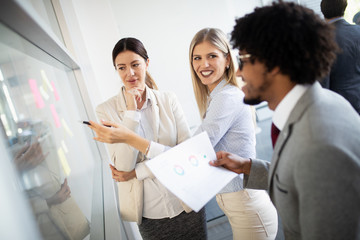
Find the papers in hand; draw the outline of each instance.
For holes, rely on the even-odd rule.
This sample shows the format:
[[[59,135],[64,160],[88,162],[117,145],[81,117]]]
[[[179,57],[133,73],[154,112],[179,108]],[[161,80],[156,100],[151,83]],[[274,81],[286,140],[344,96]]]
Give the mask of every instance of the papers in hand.
[[[146,164],[158,180],[170,191],[196,212],[197,212],[210,200],[226,185],[239,174],[234,173],[223,168],[215,167],[209,165],[209,161],[216,159],[216,155],[213,149],[207,133],[204,132],[195,136],[176,146],[154,158],[146,162]]]

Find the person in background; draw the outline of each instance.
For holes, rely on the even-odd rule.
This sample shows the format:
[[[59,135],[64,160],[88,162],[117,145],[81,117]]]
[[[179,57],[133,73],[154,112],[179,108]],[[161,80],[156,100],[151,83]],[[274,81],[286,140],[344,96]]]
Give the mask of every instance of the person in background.
[[[360,26],[349,24],[344,18],[344,13],[347,6],[347,0],[321,0],[321,11],[328,23],[335,27],[335,33],[336,41],[340,49],[341,50],[337,53],[337,57],[331,68],[330,74],[325,79],[322,84],[325,87],[341,95],[350,102],[356,111],[360,114]]]
[[[160,153],[150,150],[150,144],[172,147],[190,137],[190,132],[181,107],[174,94],[158,91],[154,81],[148,72],[149,60],[146,49],[138,39],[132,38],[123,38],[117,42],[112,53],[113,63],[124,85],[118,94],[101,104],[96,109],[97,115],[99,119],[112,122],[124,127],[143,140],[136,142],[134,147],[126,143],[109,144],[108,147],[113,165],[111,167],[113,178],[117,181],[119,196],[120,213],[123,220],[137,222],[141,236],[144,240],[175,239],[207,239],[205,212],[203,208],[197,214],[184,204],[161,184],[153,175],[146,166],[144,162]]]
[[[349,102],[336,93],[323,88],[317,81],[327,74],[336,56],[335,52],[336,46],[332,28],[310,9],[294,3],[283,1],[259,8],[237,20],[231,38],[235,46],[239,51],[239,69],[237,73],[246,84],[242,88],[245,94],[244,103],[257,104],[267,100],[270,109],[274,111],[273,118],[272,137],[274,148],[271,163],[257,159],[246,158],[224,151],[217,152],[217,160],[210,163],[214,166],[222,166],[238,173],[245,173],[244,184],[245,188],[267,189],[282,221],[285,239],[297,239],[312,240],[325,239],[329,240],[352,239],[360,239],[360,118]]]
[[[358,25],[360,25],[360,11],[356,13],[353,18],[353,22]]]
[[[244,93],[240,90],[238,82],[235,75],[235,66],[229,44],[225,34],[221,30],[212,28],[205,28],[196,33],[190,44],[189,54],[190,68],[195,97],[197,102],[202,122],[200,126],[195,133],[196,135],[204,131],[208,133],[212,145],[216,151],[222,150],[231,152],[254,159],[256,155],[255,142],[255,128],[250,107],[243,103]],[[216,199],[218,204],[228,218],[232,228],[233,235],[233,239],[256,239],[260,240],[265,239],[275,239],[277,232],[278,219],[276,210],[265,190],[260,190],[244,189],[242,182],[243,176],[242,174],[235,178],[217,194]]]

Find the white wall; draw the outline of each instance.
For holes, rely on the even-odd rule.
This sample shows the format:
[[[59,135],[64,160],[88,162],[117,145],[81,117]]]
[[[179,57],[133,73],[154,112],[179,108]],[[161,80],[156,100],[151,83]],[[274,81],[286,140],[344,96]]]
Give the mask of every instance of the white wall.
[[[66,23],[68,32],[63,31],[63,35],[68,39],[72,46],[67,46],[74,55],[81,68],[87,90],[94,108],[100,103],[115,94],[120,87],[118,78],[112,64],[111,52],[114,44],[119,38],[119,34],[113,14],[108,0],[78,0],[74,1],[64,0],[59,0],[62,11],[64,15],[64,20]]]
[[[176,93],[181,103],[190,126],[195,126],[199,124],[200,120],[191,82],[188,54],[189,45],[196,32],[206,27],[214,27],[219,28],[226,33],[232,32],[236,17],[240,17],[247,13],[253,11],[254,7],[261,5],[261,1],[231,0],[183,0],[179,1],[167,0],[155,0],[151,1],[141,0],[134,0],[130,1],[120,0],[110,0],[117,25],[121,38],[126,37],[135,37],[142,41],[147,49],[150,60],[149,72],[154,78],[160,90],[172,91]]]
[[[154,78],[161,91],[172,91],[176,93],[182,105],[190,126],[195,126],[199,124],[200,120],[192,88],[188,59],[188,49],[192,38],[196,32],[205,27],[214,27],[222,29],[226,34],[231,32],[235,22],[235,18],[250,12],[257,6],[261,6],[261,0],[248,1],[244,0],[198,0],[194,1],[190,0],[175,1],[171,0],[135,0],[131,1],[119,0],[78,0],[74,1],[60,0],[69,29],[69,34],[74,45],[73,53],[81,66],[87,88],[94,107],[108,98],[118,93],[121,82],[112,65],[111,56],[112,48],[119,39],[125,37],[135,37],[141,40],[147,49],[150,59],[149,71]]]

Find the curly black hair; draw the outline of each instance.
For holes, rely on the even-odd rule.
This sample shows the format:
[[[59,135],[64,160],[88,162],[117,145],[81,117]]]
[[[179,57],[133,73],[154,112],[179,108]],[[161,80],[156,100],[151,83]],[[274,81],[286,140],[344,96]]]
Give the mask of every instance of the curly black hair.
[[[275,67],[279,67],[282,73],[289,76],[292,82],[301,84],[308,83],[313,83],[327,75],[333,62],[336,57],[337,46],[335,42],[334,29],[311,10],[303,6],[290,2],[284,2],[280,1],[271,5],[255,9],[253,13],[248,14],[243,17],[236,20],[236,24],[232,33],[231,40],[234,47],[240,50],[244,50],[253,56],[252,60],[256,59],[265,64],[269,72]]]

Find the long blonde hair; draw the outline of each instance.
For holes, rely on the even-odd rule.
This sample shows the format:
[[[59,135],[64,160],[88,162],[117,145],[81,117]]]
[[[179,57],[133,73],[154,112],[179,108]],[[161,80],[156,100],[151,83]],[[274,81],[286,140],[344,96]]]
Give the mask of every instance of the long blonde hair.
[[[193,67],[193,51],[195,46],[205,41],[213,45],[225,55],[223,56],[229,56],[230,63],[229,64],[229,68],[225,69],[224,76],[226,80],[227,84],[231,84],[235,86],[239,87],[239,85],[235,75],[235,66],[230,48],[230,45],[225,34],[219,29],[213,28],[205,28],[196,33],[190,44],[189,53],[190,70],[192,79],[193,88],[199,111],[200,115],[202,119],[204,118],[207,106],[207,100],[210,93],[206,85],[202,84],[201,80],[197,75]]]

